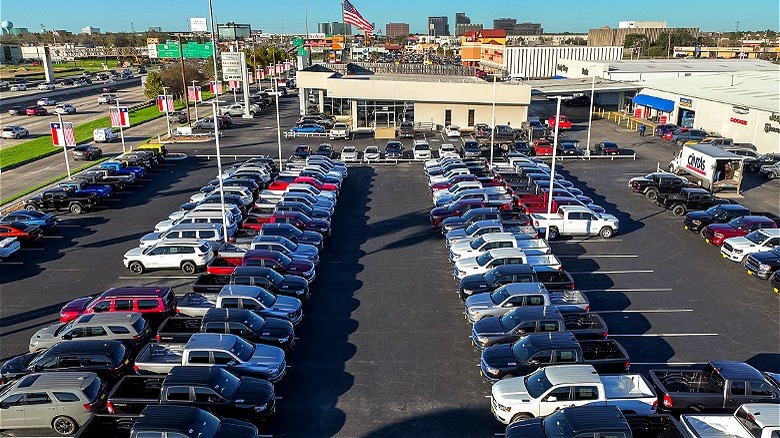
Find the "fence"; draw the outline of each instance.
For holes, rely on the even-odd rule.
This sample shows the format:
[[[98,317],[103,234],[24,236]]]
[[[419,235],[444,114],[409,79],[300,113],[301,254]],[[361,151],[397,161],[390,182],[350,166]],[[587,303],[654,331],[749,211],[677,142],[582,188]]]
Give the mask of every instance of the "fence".
[[[655,124],[653,123],[643,121],[629,114],[622,112],[605,110],[601,108],[594,109],[593,116],[602,118],[610,121],[614,121],[617,125],[622,125],[631,130],[638,131],[640,125],[644,125],[651,136],[655,136]]]
[[[459,76],[476,76],[476,71],[475,67],[466,67],[459,65],[410,64],[380,63],[358,62],[351,63],[376,73],[400,74],[436,75]],[[346,74],[348,64],[328,64],[327,67],[342,74]]]

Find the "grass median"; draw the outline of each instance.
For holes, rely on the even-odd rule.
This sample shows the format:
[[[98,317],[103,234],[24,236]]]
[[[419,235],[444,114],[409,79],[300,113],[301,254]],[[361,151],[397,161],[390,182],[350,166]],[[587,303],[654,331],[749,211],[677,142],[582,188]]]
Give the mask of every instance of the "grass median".
[[[54,154],[62,150],[60,146],[53,146],[51,136],[47,135],[0,150],[0,171],[7,170]],[[83,124],[77,125],[74,130],[76,144],[92,141],[94,129],[110,126],[110,119],[106,116]],[[165,114],[159,112],[157,106],[153,106],[134,110],[129,113],[131,126],[136,126],[163,116]],[[178,101],[174,104],[177,110],[181,109],[185,106],[183,101]],[[209,99],[213,96],[207,92],[203,92],[203,99]],[[118,131],[118,127],[113,130]]]

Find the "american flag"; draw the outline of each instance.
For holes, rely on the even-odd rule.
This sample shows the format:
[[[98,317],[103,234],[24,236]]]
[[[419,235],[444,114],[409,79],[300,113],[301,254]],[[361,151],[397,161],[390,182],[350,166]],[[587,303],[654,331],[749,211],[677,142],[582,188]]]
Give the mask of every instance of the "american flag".
[[[61,123],[57,122],[50,123],[51,128],[52,142],[54,146],[75,146],[76,144],[73,124],[69,122],[65,122]]]
[[[174,111],[174,102],[173,95],[158,95],[157,100],[157,104],[159,112],[167,112]]]
[[[347,23],[355,26],[369,34],[373,34],[374,26],[365,19],[362,16],[352,4],[347,0],[342,1],[343,15],[343,19],[344,23]]]
[[[202,102],[201,87],[199,86],[188,86],[187,89],[188,96],[188,100],[194,102]]]
[[[112,128],[113,127],[130,127],[129,114],[128,107],[112,107],[108,109]]]

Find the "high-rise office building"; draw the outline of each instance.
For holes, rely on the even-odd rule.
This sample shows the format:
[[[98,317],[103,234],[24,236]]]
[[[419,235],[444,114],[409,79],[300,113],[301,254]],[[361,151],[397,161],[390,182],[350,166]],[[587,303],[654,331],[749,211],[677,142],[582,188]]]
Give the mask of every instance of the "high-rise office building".
[[[466,24],[455,24],[456,36],[460,36],[467,32],[475,31],[479,31],[483,29],[483,25],[479,23],[470,23]]]
[[[467,13],[459,12],[455,14],[455,24],[470,24],[471,22],[470,18],[465,14]]]
[[[539,35],[543,34],[543,29],[541,23],[535,23],[526,22],[522,23],[515,24],[512,35]]]
[[[409,23],[386,23],[386,29],[385,34],[387,38],[405,37],[410,34]]]
[[[323,22],[318,24],[318,33],[323,33],[327,35],[352,35],[351,25],[340,22]]]
[[[428,35],[433,36],[439,36],[450,35],[450,33],[448,21],[448,17],[444,16],[437,17],[428,17]]]
[[[517,23],[517,20],[513,18],[498,18],[493,20],[493,29],[501,29],[505,31],[509,36],[514,31],[514,27]]]

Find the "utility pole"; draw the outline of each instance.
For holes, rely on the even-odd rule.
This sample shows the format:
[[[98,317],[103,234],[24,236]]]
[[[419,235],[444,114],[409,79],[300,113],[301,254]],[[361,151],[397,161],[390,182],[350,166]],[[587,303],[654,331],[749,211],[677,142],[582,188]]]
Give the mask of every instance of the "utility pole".
[[[189,100],[187,96],[187,85],[185,75],[184,65],[183,48],[181,37],[181,34],[178,35],[179,43],[179,49],[180,59],[181,73],[183,88],[183,95],[185,103],[186,109],[188,127],[189,125],[191,128],[191,122],[189,104]]]

